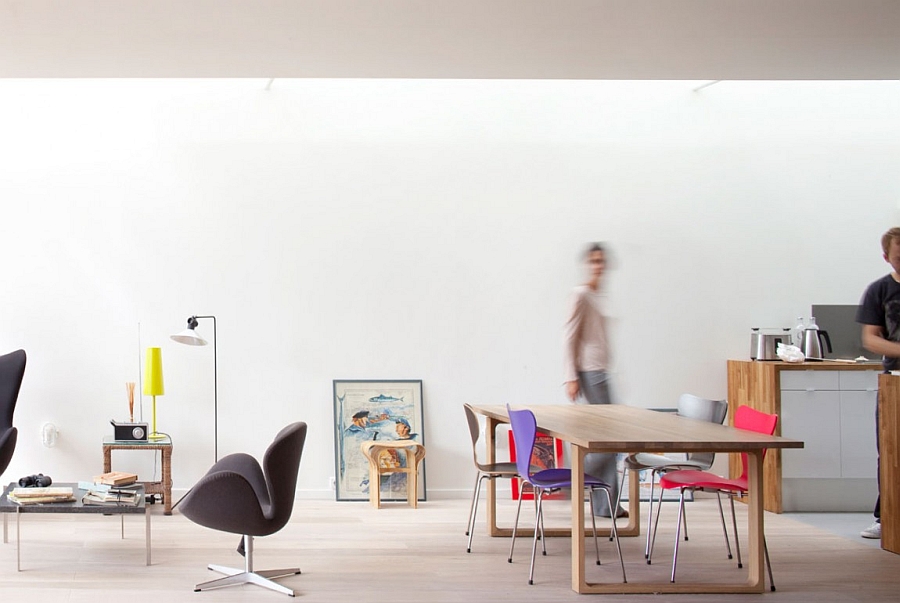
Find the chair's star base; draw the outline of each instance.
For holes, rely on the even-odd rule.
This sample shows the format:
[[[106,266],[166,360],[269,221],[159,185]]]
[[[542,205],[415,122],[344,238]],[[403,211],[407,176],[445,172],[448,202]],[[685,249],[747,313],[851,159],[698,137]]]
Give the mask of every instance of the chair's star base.
[[[247,584],[253,584],[291,596],[295,596],[294,591],[269,579],[302,573],[299,568],[278,569],[274,570],[251,571],[210,564],[209,569],[225,575],[224,577],[209,581],[196,585],[194,591],[198,592],[203,590]]]

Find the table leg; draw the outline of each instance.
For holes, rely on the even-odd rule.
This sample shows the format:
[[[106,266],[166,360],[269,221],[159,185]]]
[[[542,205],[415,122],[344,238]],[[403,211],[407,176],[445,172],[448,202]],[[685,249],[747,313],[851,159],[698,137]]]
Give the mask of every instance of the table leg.
[[[162,485],[164,492],[164,515],[172,515],[172,488],[171,465],[172,446],[162,446],[161,451]]]
[[[629,498],[628,511],[629,515],[627,524],[621,527],[617,522],[617,531],[619,537],[640,536],[640,483],[639,472],[631,469],[629,477]]]
[[[761,451],[751,451],[747,453],[748,463],[748,479],[749,487],[748,518],[749,564],[747,585],[755,592],[763,593],[765,589],[764,544],[764,521],[763,460]]]
[[[21,514],[20,509],[17,509],[16,516],[16,535],[17,567],[17,571],[21,571],[21,565],[20,560],[21,548],[20,525],[20,520]]]
[[[146,521],[145,532],[146,556],[146,562],[147,566],[151,566],[151,513],[149,509],[145,507],[145,517]]]
[[[107,473],[111,471],[111,455],[112,451],[111,447],[104,445],[103,448],[103,460],[104,466],[103,473]]]
[[[120,514],[120,521],[121,539],[125,540],[124,525],[124,514]]]
[[[417,468],[417,457],[413,452],[412,456],[409,448],[404,449],[406,456],[406,467],[408,471],[407,476],[407,495],[408,503],[412,508],[417,508],[417,481],[418,475]]]
[[[572,588],[579,593],[586,592],[585,550],[584,543],[585,534],[584,529],[584,462],[585,450],[573,444],[571,448],[572,463],[571,472],[572,485],[571,490],[572,512],[571,542]]]
[[[8,513],[3,513],[3,542],[4,544],[8,543]]]
[[[496,518],[496,479],[487,479],[486,519],[489,533],[492,537],[502,535],[498,529]],[[486,451],[486,461],[490,464],[496,462],[496,428],[498,424],[497,420],[488,417],[486,420],[485,435]]]

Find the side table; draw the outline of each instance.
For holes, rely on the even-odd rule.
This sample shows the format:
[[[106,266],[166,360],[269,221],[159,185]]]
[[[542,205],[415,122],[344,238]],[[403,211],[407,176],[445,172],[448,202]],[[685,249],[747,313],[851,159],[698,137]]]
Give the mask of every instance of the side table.
[[[103,439],[103,473],[112,472],[112,463],[111,459],[113,450],[130,450],[159,451],[161,455],[161,481],[149,482],[142,482],[146,494],[161,494],[164,504],[164,515],[172,515],[172,495],[171,460],[173,445],[171,439],[167,436],[160,439],[144,441],[118,441],[109,436]]]

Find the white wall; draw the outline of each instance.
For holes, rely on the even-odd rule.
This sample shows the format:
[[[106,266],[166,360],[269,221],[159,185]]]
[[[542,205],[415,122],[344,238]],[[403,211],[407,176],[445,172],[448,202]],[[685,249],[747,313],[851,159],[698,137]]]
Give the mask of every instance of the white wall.
[[[241,450],[260,455],[276,430],[293,419],[311,424],[299,487],[325,497],[333,460],[331,385],[335,378],[423,379],[429,495],[459,495],[471,488],[470,452],[460,405],[464,403],[563,404],[560,333],[570,290],[582,277],[577,258],[586,241],[608,241],[617,261],[607,283],[616,309],[616,391],[622,402],[640,406],[673,406],[679,392],[724,398],[726,358],[747,358],[750,326],[788,326],[813,303],[856,303],[865,285],[886,271],[877,239],[900,219],[898,82],[724,82],[693,93],[699,82],[312,80],[253,80],[2,80],[0,84],[0,279],[5,284],[0,309],[0,353],[25,347],[30,358],[15,420],[22,435],[6,480],[39,470],[60,479],[84,479],[101,470],[100,442],[111,418],[126,414],[124,382],[138,379],[140,347],[162,346],[167,394],[158,399],[160,428],[175,437],[174,485],[186,489],[212,463],[212,349],[181,346],[168,339],[192,313],[218,316],[219,454]],[[46,420],[61,428],[58,447],[43,449],[38,432]]]

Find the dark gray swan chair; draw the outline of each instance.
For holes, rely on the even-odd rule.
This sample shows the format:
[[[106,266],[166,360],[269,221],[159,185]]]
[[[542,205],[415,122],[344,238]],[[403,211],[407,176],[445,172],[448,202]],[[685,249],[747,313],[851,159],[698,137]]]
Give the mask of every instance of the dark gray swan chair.
[[[265,454],[262,466],[250,455],[242,453],[231,454],[219,460],[191,490],[180,503],[181,513],[197,524],[217,530],[244,535],[245,569],[239,569],[209,564],[209,569],[224,574],[225,577],[196,585],[195,591],[251,583],[292,596],[295,592],[269,579],[300,573],[299,568],[257,571],[253,567],[253,537],[273,534],[283,528],[291,518],[299,466],[307,431],[307,423],[297,422],[289,425],[279,432]]]
[[[12,424],[13,415],[24,374],[26,362],[26,354],[24,350],[18,350],[7,354],[0,356],[0,476],[6,470],[13,456],[17,440],[17,430]]]

